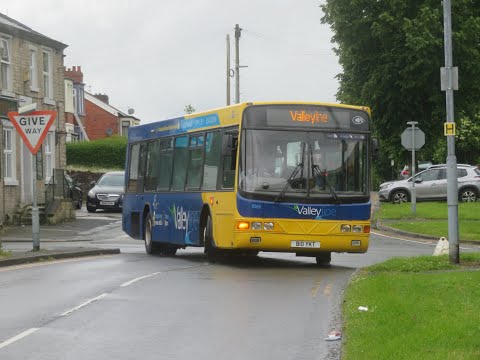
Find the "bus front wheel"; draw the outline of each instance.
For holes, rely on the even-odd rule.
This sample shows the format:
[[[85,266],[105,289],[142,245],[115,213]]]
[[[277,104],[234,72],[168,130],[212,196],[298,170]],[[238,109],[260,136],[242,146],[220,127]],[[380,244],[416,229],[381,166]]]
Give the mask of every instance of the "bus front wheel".
[[[214,240],[213,237],[213,226],[211,216],[208,216],[204,230],[204,247],[207,258],[210,262],[214,263],[218,255],[218,250],[215,246]]]
[[[325,253],[320,254],[322,255],[316,256],[316,262],[317,264],[322,266],[326,266],[330,265],[331,261],[331,253],[329,252]]]
[[[153,254],[157,251],[156,246],[152,240],[152,230],[153,220],[151,214],[149,213],[146,218],[145,220],[144,229],[144,239],[146,252],[149,254]]]

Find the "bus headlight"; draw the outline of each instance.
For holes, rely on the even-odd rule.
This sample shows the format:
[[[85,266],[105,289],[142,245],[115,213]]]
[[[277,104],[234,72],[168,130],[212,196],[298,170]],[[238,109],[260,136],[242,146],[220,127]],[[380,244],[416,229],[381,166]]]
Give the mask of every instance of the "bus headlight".
[[[251,225],[251,229],[254,230],[261,230],[262,228],[262,223],[260,222],[252,222]]]
[[[265,222],[263,225],[264,230],[270,231],[268,230],[273,230],[274,226],[274,223],[272,222]]]
[[[361,233],[363,229],[364,228],[360,225],[354,225],[352,229],[353,232],[356,233]]]
[[[342,232],[351,232],[351,225],[346,224],[342,224],[340,230]]]

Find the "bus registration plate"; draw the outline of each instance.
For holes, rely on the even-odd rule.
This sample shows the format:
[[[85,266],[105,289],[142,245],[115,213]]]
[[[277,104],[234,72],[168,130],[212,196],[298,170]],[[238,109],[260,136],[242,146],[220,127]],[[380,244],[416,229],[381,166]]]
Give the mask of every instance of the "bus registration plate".
[[[316,241],[304,241],[295,240],[291,241],[291,247],[296,248],[320,248],[320,242]]]

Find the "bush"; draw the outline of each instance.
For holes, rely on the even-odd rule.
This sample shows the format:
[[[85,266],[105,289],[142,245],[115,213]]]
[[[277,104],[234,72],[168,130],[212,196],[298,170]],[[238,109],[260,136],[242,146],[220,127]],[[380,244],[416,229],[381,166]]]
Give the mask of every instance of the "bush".
[[[126,152],[127,138],[122,136],[114,136],[103,139],[87,142],[68,142],[66,148],[67,164],[69,165],[85,166],[89,167],[94,166],[106,168],[113,168],[124,169]]]

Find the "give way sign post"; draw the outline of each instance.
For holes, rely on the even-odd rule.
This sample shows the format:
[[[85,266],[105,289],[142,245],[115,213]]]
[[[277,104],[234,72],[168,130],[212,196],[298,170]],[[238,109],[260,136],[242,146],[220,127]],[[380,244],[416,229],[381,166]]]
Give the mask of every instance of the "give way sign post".
[[[36,111],[26,114],[19,114],[16,112],[9,112],[8,117],[27,146],[30,150],[32,154],[36,154],[43,142],[48,132],[56,117],[56,111],[44,110],[42,111]]]
[[[9,112],[8,117],[14,126],[26,145],[32,153],[32,192],[33,196],[32,213],[32,229],[33,251],[40,251],[39,220],[39,210],[37,205],[36,174],[36,155],[57,115],[57,111],[44,110],[42,111],[34,111],[23,114],[19,114],[18,112]]]

